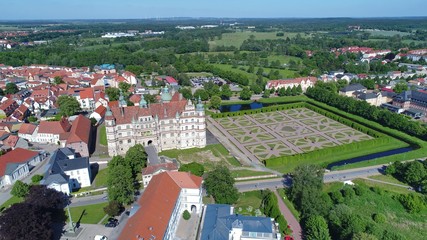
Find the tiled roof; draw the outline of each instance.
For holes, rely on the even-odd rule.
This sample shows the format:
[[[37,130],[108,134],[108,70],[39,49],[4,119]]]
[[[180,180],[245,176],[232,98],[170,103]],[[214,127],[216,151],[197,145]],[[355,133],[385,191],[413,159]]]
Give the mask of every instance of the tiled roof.
[[[22,163],[27,161],[33,158],[38,155],[40,154],[36,151],[32,151],[20,148],[17,148],[1,156],[0,157],[0,176],[4,176],[8,164],[17,163]]]
[[[181,186],[194,186],[199,189],[201,185],[201,178],[195,183],[189,173],[179,172],[165,172],[154,176],[138,202],[139,209],[128,221],[125,227],[119,237],[120,240],[129,240],[136,239],[136,235],[144,239],[151,239],[153,236],[156,239],[162,239],[167,229],[170,218],[181,190]]]
[[[73,122],[71,127],[70,134],[67,140],[67,144],[77,142],[84,142],[89,145],[89,141],[91,126],[91,121],[87,118],[82,115],[79,115]]]
[[[94,94],[92,88],[87,88],[81,91],[80,92],[80,99],[94,99]]]
[[[152,174],[160,170],[169,171],[178,170],[178,166],[176,164],[172,163],[163,163],[161,164],[148,166],[142,170],[142,175],[147,175]]]
[[[23,123],[20,128],[18,132],[18,133],[23,134],[31,134],[29,135],[33,134],[33,133],[37,127],[37,125],[27,123]]]
[[[95,109],[94,112],[98,113],[101,117],[104,117],[106,110],[106,108],[102,105],[101,105]]]
[[[39,127],[38,134],[42,133],[59,134],[67,132],[70,130],[71,126],[68,121],[67,119],[63,118],[59,121],[41,121]]]

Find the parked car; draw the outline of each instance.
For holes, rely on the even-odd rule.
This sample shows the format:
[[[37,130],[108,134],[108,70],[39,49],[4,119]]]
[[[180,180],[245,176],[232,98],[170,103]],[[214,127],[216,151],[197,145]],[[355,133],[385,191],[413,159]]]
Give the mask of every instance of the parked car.
[[[109,239],[105,236],[101,235],[96,235],[94,238],[94,240],[107,240]]]
[[[118,224],[118,221],[117,223],[113,222],[107,222],[109,223],[105,224],[105,227],[115,228]]]

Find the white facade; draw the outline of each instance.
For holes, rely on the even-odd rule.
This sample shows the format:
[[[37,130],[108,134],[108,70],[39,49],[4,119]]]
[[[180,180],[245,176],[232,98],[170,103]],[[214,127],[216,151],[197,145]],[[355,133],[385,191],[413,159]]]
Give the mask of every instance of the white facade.
[[[23,163],[23,164],[18,165],[14,171],[10,174],[4,175],[1,179],[0,183],[0,187],[3,187],[9,185],[13,185],[16,181],[21,179],[29,174],[29,166],[27,163]]]
[[[36,142],[37,140],[36,141],[38,134],[38,127],[37,127],[32,134],[26,134],[18,133],[18,136],[21,138],[28,140],[30,142]]]
[[[46,143],[57,144],[60,140],[60,134],[44,133],[38,133],[36,139],[35,137],[34,142],[42,143]]]
[[[64,171],[64,172],[70,179],[70,185],[72,189],[82,188],[83,187],[87,187],[91,186],[91,179],[90,175],[89,170],[88,168],[84,168],[80,169],[76,169],[71,171]]]
[[[47,186],[47,187],[51,189],[54,189],[59,192],[62,192],[67,195],[70,195],[71,191],[71,187],[70,187],[69,183],[57,184],[59,183],[52,183]]]

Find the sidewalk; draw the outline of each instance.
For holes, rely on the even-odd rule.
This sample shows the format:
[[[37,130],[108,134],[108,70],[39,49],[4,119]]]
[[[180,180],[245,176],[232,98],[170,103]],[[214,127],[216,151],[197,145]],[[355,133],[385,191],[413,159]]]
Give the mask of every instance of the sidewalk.
[[[295,240],[302,240],[302,230],[301,226],[298,221],[287,207],[284,202],[280,195],[278,193],[276,189],[274,192],[274,193],[278,199],[278,202],[280,210],[286,220],[287,220],[288,224],[293,232],[292,231],[292,236],[293,236]]]

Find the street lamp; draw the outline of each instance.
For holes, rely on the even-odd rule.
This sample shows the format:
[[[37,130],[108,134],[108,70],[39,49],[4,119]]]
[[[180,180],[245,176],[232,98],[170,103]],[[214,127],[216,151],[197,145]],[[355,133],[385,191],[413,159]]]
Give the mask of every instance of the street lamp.
[[[69,227],[68,232],[73,233],[75,233],[75,228],[74,223],[73,223],[71,214],[69,206],[71,202],[72,201],[68,198],[67,210],[69,218]]]

